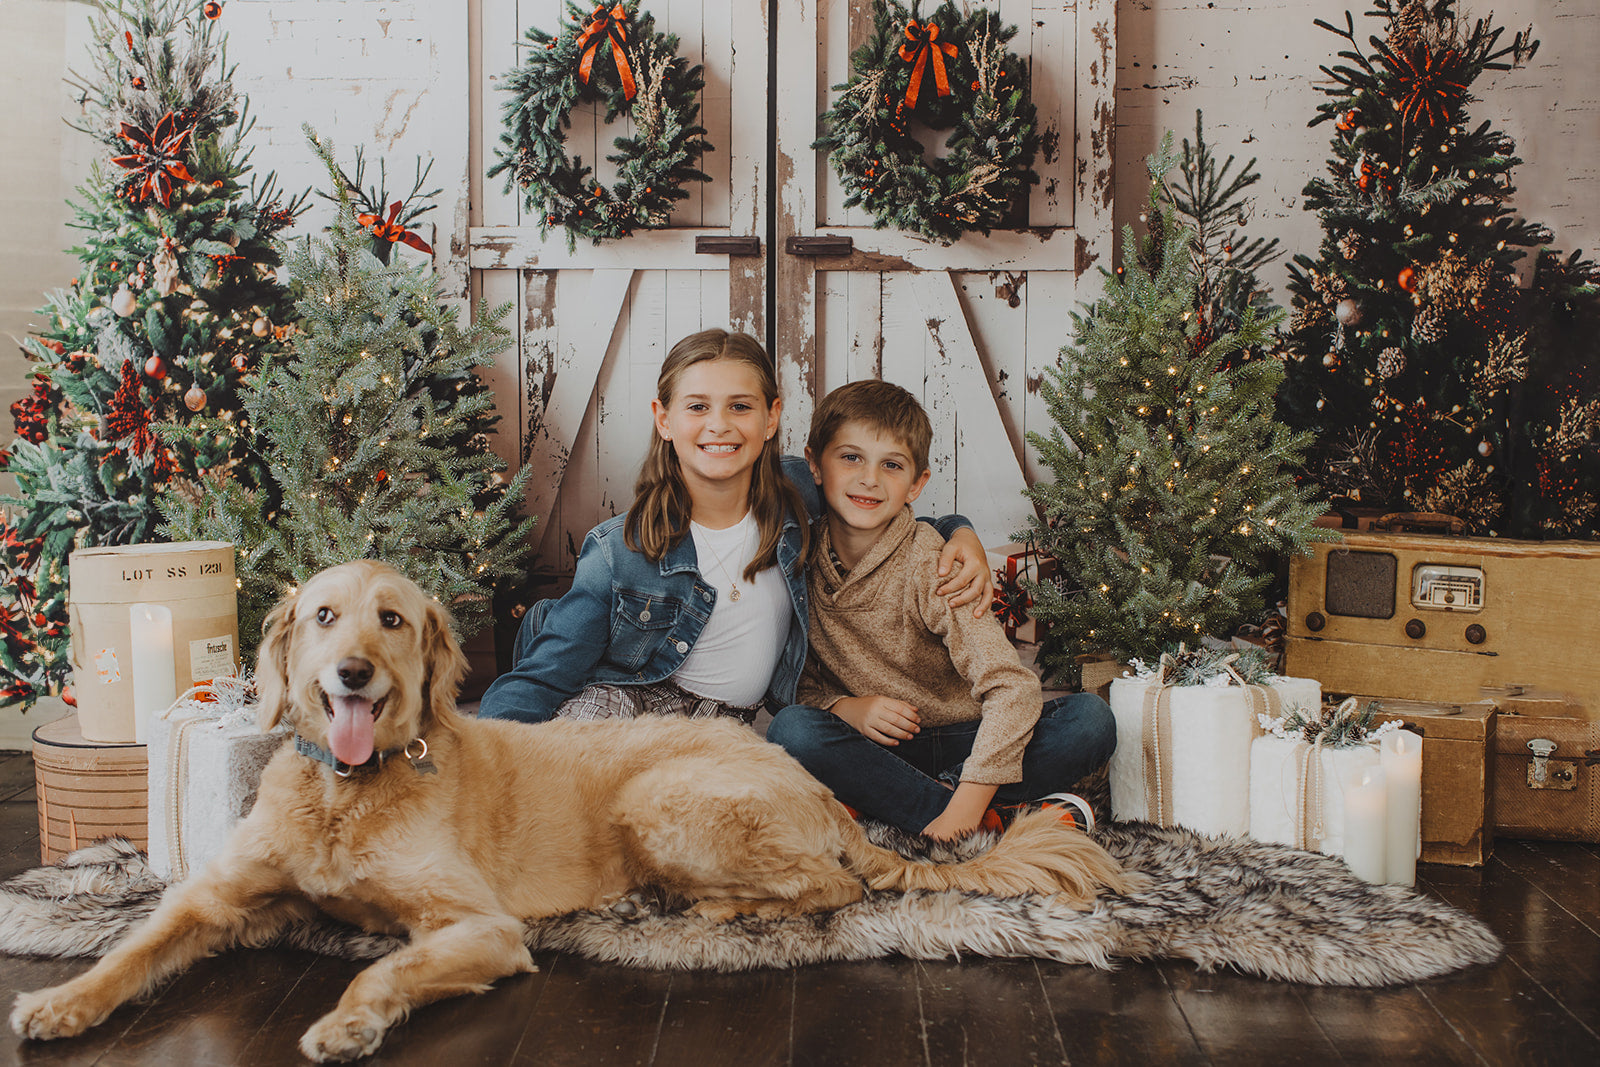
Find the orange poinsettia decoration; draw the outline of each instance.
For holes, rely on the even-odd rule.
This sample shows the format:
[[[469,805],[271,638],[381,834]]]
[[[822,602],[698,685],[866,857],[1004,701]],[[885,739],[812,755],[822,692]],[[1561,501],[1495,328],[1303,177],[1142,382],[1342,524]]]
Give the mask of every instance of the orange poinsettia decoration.
[[[194,180],[182,158],[182,153],[194,128],[178,113],[169,111],[156,125],[153,131],[146,131],[128,122],[122,122],[119,136],[131,146],[128,154],[113,157],[111,162],[131,172],[124,194],[132,203],[141,203],[153,197],[165,207],[169,206],[174,181],[189,182]]]
[[[1408,122],[1423,122],[1430,126],[1439,124],[1460,108],[1467,96],[1468,59],[1458,48],[1442,45],[1436,52],[1425,40],[1408,50],[1400,50],[1382,57],[1396,76],[1399,90],[1396,102],[1401,118]]]
[[[403,243],[426,254],[432,254],[432,248],[416,233],[408,229],[397,220],[403,206],[402,201],[395,201],[389,206],[387,219],[375,213],[358,213],[356,217],[359,224],[368,229],[375,235],[392,243]]]

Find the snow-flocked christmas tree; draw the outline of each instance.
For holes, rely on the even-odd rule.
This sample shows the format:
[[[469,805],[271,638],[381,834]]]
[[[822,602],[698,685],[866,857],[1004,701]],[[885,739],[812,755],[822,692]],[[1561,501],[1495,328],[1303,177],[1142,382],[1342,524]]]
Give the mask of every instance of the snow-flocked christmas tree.
[[[1321,511],[1291,476],[1307,440],[1273,419],[1273,403],[1283,366],[1274,359],[1239,359],[1240,354],[1268,347],[1277,312],[1262,313],[1257,299],[1231,301],[1236,322],[1218,321],[1210,295],[1254,291],[1247,279],[1225,277],[1238,235],[1200,243],[1195,233],[1214,233],[1237,209],[1234,198],[1185,195],[1185,204],[1220,214],[1189,229],[1176,209],[1168,177],[1178,163],[1169,135],[1149,162],[1152,190],[1146,216],[1151,234],[1141,242],[1126,227],[1122,267],[1106,277],[1106,294],[1073,318],[1075,341],[1046,373],[1041,392],[1054,425],[1048,434],[1027,434],[1054,477],[1027,491],[1041,513],[1025,536],[1059,564],[1058,577],[1035,588],[1033,614],[1047,626],[1038,658],[1048,677],[1071,677],[1076,656],[1103,653],[1154,659],[1162,650],[1209,636],[1226,637],[1258,615],[1278,558],[1318,538],[1312,524]],[[1196,173],[1184,186],[1227,190],[1216,174]],[[1211,156],[1184,152],[1191,166]]]
[[[49,294],[40,335],[22,341],[35,363],[33,392],[11,407],[18,437],[0,459],[18,483],[18,495],[1,500],[9,514],[0,534],[0,705],[22,704],[68,689],[67,556],[74,548],[157,540],[158,496],[194,492],[197,483],[225,478],[253,488],[272,484],[251,450],[252,429],[239,401],[261,363],[279,348],[288,325],[290,298],[276,278],[280,249],[273,236],[292,223],[302,198],[282,200],[271,177],[249,182],[245,103],[234,90],[218,23],[222,5],[182,0],[103,0],[93,23],[92,71],[74,76],[85,112],[80,129],[106,145],[73,207],[84,244],[73,250],[82,266],[69,288]],[[171,438],[165,430],[204,417],[210,430]]]

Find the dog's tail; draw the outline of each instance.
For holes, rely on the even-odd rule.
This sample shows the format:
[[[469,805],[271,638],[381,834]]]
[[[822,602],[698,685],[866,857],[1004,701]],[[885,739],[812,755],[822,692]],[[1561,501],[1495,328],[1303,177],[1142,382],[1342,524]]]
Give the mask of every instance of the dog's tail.
[[[1124,871],[1115,859],[1085,833],[1061,821],[1057,813],[1042,811],[1019,816],[990,851],[958,863],[919,862],[872,844],[854,821],[846,832],[845,856],[849,867],[874,890],[959,890],[1002,896],[1031,894],[1058,895],[1075,908],[1087,909],[1102,889],[1121,894],[1135,888],[1133,876]]]

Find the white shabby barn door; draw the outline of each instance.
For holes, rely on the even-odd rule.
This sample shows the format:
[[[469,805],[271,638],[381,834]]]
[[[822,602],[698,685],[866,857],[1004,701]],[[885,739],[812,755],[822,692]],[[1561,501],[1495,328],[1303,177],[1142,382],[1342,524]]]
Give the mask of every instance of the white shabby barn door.
[[[871,0],[645,0],[659,27],[680,37],[679,53],[703,65],[702,123],[715,150],[702,163],[713,179],[675,212],[671,228],[568,252],[561,232],[542,240],[516,197],[484,177],[500,135],[503,94],[494,88],[516,62],[526,27],[557,28],[565,0],[478,0],[481,79],[473,89],[479,217],[470,230],[470,259],[479,291],[493,303],[513,300],[517,342],[495,369],[505,459],[535,467],[527,506],[539,519],[537,572],[568,575],[586,530],[626,507],[650,431],[648,405],[661,361],[672,341],[703,327],[728,326],[763,337],[778,362],[785,403],[783,441],[787,451],[801,451],[815,398],[852,379],[876,375],[913,389],[930,409],[936,432],[927,510],[969,514],[987,544],[1005,543],[1030,513],[1021,488],[1033,476],[1022,435],[1045,418],[1036,385],[1069,336],[1068,311],[1085,298],[1110,256],[1115,0],[989,0],[1004,21],[1020,28],[1010,47],[1028,63],[1044,146],[1024,228],[939,246],[908,234],[872,229],[870,217],[841,208],[844,197],[822,153],[811,150],[831,87],[849,79],[849,53],[872,30]],[[603,158],[619,129],[605,129],[593,109],[575,114],[569,144],[587,160]],[[697,237],[759,237],[758,256],[697,254]],[[848,239],[850,252],[819,255],[793,238]]]
[[[700,163],[711,182],[693,184],[673,215],[671,229],[639,232],[627,239],[567,249],[564,230],[541,238],[517,191],[507,194],[500,179],[482,178],[494,158],[506,93],[495,88],[521,58],[523,32],[532,25],[555,34],[566,12],[566,0],[481,0],[475,36],[483,49],[473,111],[478,130],[475,172],[481,185],[481,223],[470,228],[470,260],[481,294],[493,304],[512,300],[517,344],[503,355],[492,377],[502,421],[499,445],[508,463],[533,465],[526,509],[539,518],[537,572],[569,575],[584,535],[593,525],[627,507],[650,431],[649,405],[659,367],[673,341],[705,327],[723,326],[764,336],[767,292],[767,26],[760,0],[657,0],[645,4],[660,31],[678,36],[678,55],[704,68],[700,122],[713,149]],[[609,187],[615,175],[613,139],[633,132],[625,117],[607,127],[601,107],[574,109],[568,152],[596,162],[597,180]],[[729,236],[759,238],[756,255],[707,250]]]
[[[1003,22],[1019,28],[1009,47],[1028,65],[1042,144],[1025,228],[964,237],[948,248],[901,231],[872,229],[870,215],[842,206],[845,196],[823,152],[811,150],[820,115],[850,75],[849,54],[873,32],[873,0],[779,1],[776,30],[787,45],[777,50],[777,172],[780,176],[774,248],[777,295],[775,332],[786,402],[784,439],[791,450],[803,442],[812,400],[853,379],[879,376],[918,393],[934,421],[933,478],[918,507],[930,513],[961,512],[971,517],[986,544],[999,545],[1022,527],[1032,509],[1021,490],[1036,476],[1022,437],[1046,419],[1037,383],[1070,337],[1068,313],[1098,279],[1097,268],[1111,263],[1115,0],[988,0]],[[948,132],[930,131],[923,144],[941,144]]]

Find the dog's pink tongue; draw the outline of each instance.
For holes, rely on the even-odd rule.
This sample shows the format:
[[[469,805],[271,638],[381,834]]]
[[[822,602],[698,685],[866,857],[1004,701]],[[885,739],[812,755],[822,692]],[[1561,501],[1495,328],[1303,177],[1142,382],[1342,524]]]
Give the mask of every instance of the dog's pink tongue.
[[[329,702],[334,714],[329,730],[329,746],[335,758],[346,764],[357,765],[365,763],[372,755],[374,748],[374,727],[373,702],[361,696],[330,696]]]

